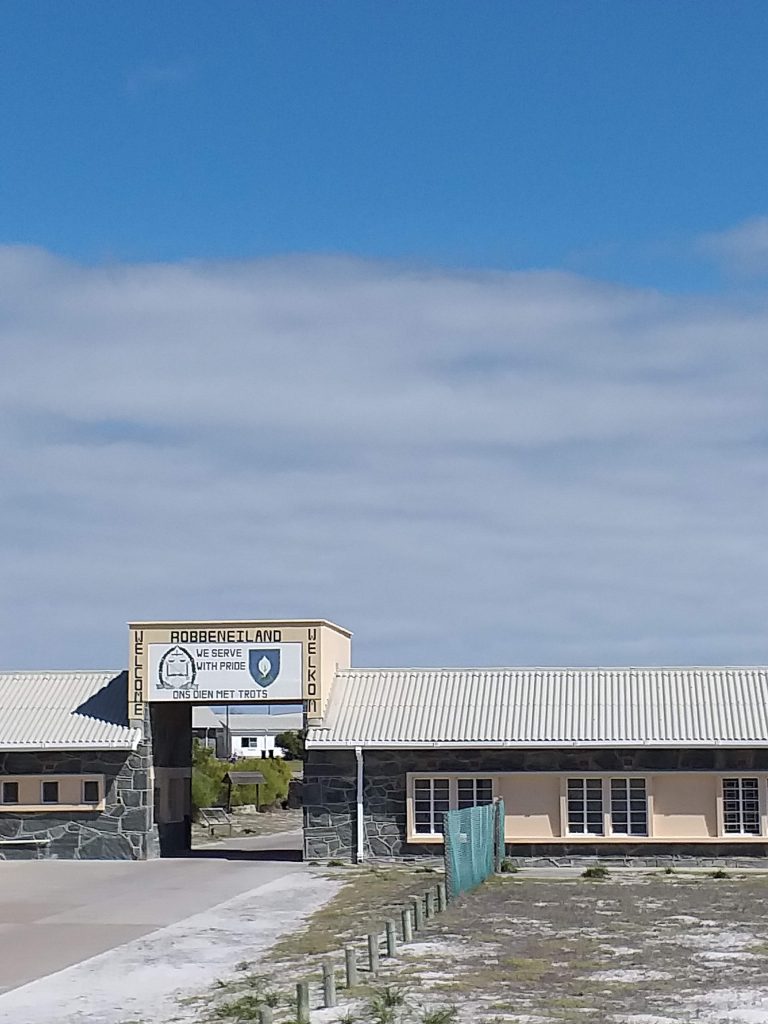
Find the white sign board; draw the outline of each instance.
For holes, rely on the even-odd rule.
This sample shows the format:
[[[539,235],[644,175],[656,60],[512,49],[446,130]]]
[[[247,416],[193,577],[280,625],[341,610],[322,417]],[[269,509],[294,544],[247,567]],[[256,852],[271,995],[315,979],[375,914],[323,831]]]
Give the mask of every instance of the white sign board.
[[[148,648],[148,694],[151,701],[188,701],[198,703],[247,702],[256,700],[283,701],[301,700],[303,695],[302,642],[262,644],[245,642],[228,644],[166,643],[149,643]]]

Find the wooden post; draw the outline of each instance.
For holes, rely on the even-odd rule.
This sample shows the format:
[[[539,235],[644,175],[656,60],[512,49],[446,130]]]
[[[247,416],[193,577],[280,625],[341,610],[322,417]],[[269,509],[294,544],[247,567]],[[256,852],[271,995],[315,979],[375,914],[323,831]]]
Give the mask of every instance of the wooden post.
[[[423,929],[424,923],[422,896],[412,896],[411,899],[413,911],[413,929],[415,933]]]
[[[368,943],[369,969],[372,976],[377,976],[379,972],[379,933],[368,933]]]
[[[323,1000],[325,1008],[331,1008],[337,1006],[336,989],[336,984],[334,968],[331,960],[325,960],[322,965],[323,981]]]
[[[446,887],[444,882],[438,883],[436,888],[437,896],[437,911],[442,912],[446,910],[447,903],[446,896]]]
[[[387,957],[393,957],[397,955],[397,939],[396,926],[394,920],[389,920],[385,921]]]
[[[345,945],[346,988],[349,989],[357,987],[359,983],[358,971],[355,951],[353,945]]]
[[[263,1006],[259,1008],[258,1015],[258,1020],[259,1024],[273,1024],[273,1012],[271,1007],[267,1006]]]
[[[297,1002],[297,1020],[298,1024],[309,1024],[310,1019],[309,1000],[309,986],[307,981],[297,982],[296,988]]]
[[[403,943],[411,942],[413,938],[412,921],[412,913],[410,907],[404,907],[401,911],[401,917],[402,933]]]
[[[434,917],[435,910],[434,909],[434,890],[428,889],[425,895],[425,915],[427,919]]]

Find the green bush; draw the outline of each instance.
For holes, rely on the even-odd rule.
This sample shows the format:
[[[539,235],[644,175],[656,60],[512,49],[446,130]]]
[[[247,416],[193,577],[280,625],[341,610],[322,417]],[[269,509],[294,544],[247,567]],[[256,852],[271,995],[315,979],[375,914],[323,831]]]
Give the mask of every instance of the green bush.
[[[194,814],[201,806],[226,806],[228,795],[228,784],[225,780],[227,771],[259,771],[265,778],[259,789],[259,803],[262,808],[269,808],[286,799],[292,774],[290,766],[281,759],[239,759],[236,764],[217,759],[213,750],[195,741],[193,746],[192,767],[192,800]],[[238,806],[257,803],[257,786],[236,786],[232,787],[232,806]]]

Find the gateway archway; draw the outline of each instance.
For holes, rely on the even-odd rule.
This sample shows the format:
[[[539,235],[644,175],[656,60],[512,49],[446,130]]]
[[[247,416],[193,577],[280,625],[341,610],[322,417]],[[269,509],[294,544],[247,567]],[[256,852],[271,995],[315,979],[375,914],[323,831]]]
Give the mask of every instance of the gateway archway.
[[[180,856],[192,851],[192,757],[193,741],[192,708],[198,706],[287,704],[302,714],[305,723],[321,716],[335,670],[350,666],[351,633],[325,620],[260,621],[140,622],[130,624],[129,718],[132,724],[142,728],[149,747],[148,768],[152,789],[152,826],[159,856]]]

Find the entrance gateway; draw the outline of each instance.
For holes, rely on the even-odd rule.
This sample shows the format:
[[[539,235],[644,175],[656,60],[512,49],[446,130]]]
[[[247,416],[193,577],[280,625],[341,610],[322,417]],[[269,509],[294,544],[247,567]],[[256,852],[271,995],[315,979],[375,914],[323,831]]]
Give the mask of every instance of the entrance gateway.
[[[305,724],[322,716],[336,670],[350,668],[351,632],[325,620],[194,621],[190,622],[133,622],[129,624],[128,724],[142,730],[148,744],[152,778],[154,822],[163,856],[189,850],[191,838],[191,788],[192,706],[200,705],[289,704],[303,711]]]

